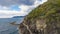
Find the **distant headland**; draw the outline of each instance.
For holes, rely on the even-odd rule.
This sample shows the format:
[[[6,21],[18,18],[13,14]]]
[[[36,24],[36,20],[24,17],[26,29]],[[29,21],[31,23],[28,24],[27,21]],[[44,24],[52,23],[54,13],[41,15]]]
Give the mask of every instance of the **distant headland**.
[[[13,16],[15,17],[11,17],[14,18],[24,18],[26,16]]]

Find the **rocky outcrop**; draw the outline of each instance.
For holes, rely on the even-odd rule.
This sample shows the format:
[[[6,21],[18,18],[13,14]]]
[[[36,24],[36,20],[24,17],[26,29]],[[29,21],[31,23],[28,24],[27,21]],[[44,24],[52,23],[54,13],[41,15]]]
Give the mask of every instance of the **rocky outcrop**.
[[[27,15],[24,20],[19,26],[19,33],[22,34],[60,34],[60,0],[48,0],[48,1],[34,9],[35,10],[31,10],[33,11]]]

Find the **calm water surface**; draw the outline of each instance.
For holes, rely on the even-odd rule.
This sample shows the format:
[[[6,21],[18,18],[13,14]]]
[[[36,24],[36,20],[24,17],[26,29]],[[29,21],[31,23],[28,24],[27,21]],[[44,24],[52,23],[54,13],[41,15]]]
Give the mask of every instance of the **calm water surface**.
[[[0,34],[18,34],[18,31],[17,26],[13,26],[9,23],[16,21],[17,24],[20,24],[23,20],[25,18],[0,18]]]

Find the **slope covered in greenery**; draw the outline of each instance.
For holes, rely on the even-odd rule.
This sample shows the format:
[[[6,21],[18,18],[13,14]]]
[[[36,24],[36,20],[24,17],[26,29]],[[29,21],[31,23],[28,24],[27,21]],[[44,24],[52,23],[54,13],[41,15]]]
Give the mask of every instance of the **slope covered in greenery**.
[[[48,0],[48,1],[41,5],[40,5],[29,13],[25,18],[23,22],[22,24],[21,22],[19,29],[20,29],[20,33],[23,34],[60,34],[60,0]]]
[[[28,20],[30,17],[30,19],[38,17],[40,18],[41,16],[46,17],[50,15],[51,14],[59,12],[58,13],[60,12],[59,9],[60,11],[60,1],[59,3],[60,0],[54,1],[56,0],[48,0],[50,1],[46,2],[43,4],[39,6],[30,12],[28,16],[27,15]],[[52,1],[52,2],[51,3],[51,1]],[[55,3],[56,3],[56,4],[55,5]]]

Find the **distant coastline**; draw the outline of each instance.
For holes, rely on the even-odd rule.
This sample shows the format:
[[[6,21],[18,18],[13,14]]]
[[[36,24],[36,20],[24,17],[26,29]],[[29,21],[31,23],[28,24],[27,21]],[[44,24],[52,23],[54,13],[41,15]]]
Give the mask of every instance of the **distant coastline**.
[[[11,17],[14,18],[24,18],[26,16],[13,16],[15,17]]]

